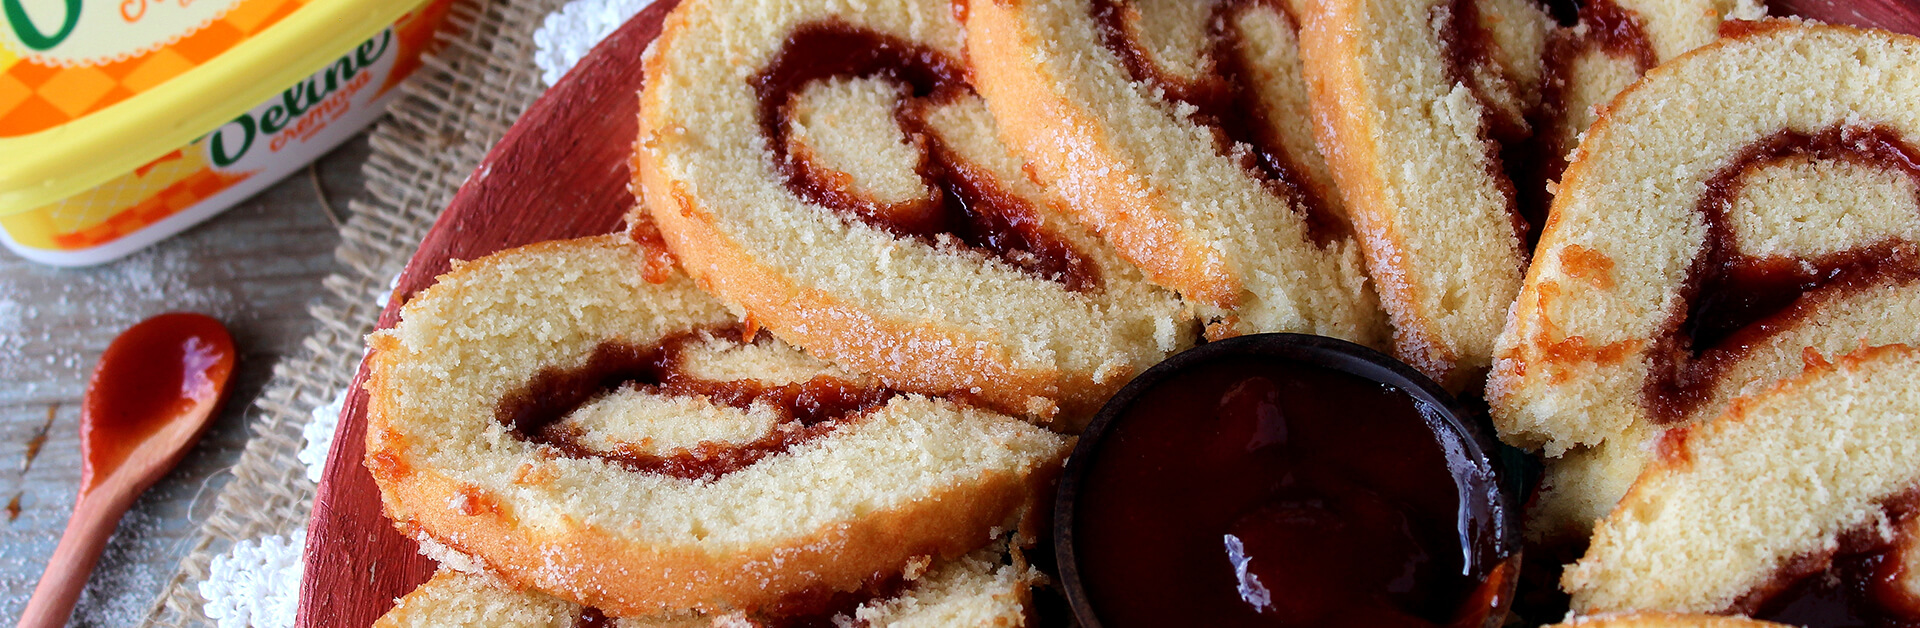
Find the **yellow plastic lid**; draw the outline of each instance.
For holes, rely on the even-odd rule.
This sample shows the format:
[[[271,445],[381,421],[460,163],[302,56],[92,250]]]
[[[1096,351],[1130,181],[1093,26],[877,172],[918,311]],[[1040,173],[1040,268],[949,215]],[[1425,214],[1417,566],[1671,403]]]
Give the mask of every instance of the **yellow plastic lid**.
[[[98,185],[176,149],[230,121],[310,75],[424,3],[420,0],[131,0],[0,0],[0,173],[0,216],[28,211]]]

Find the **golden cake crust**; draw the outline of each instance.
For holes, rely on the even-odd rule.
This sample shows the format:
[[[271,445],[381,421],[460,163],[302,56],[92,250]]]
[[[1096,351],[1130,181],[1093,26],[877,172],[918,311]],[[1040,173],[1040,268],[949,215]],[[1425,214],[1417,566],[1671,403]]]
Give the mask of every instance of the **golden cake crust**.
[[[1547,89],[1537,118],[1542,127],[1534,140],[1542,154],[1535,155],[1543,169],[1539,180],[1526,182],[1529,186],[1558,181],[1581,135],[1593,124],[1597,111],[1649,68],[1717,39],[1720,25],[1726,20],[1756,20],[1765,16],[1765,5],[1757,0],[1609,0],[1584,3],[1575,26],[1556,29],[1547,45]]]
[[[1027,158],[1030,170],[1049,190],[1159,284],[1178,290],[1209,322],[1209,337],[1280,331],[1321,334],[1378,346],[1385,328],[1355,242],[1343,234],[1317,244],[1301,201],[1276,193],[1238,161],[1245,143],[1220,154],[1221,134],[1195,120],[1193,106],[1166,95],[1160,87],[1133,78],[1121,59],[1101,41],[1092,2],[1079,0],[974,3],[967,8],[968,52],[981,93],[993,110],[1008,144]],[[1306,118],[1287,114],[1289,106],[1279,90],[1264,90],[1259,105],[1282,129],[1274,144],[1284,146],[1302,188],[1324,196],[1330,219],[1344,232],[1345,217],[1321,159],[1307,142],[1287,142],[1288,130],[1305,137]],[[1255,29],[1269,37],[1294,37],[1293,2],[1247,3],[1258,15],[1236,14],[1234,28]],[[1267,81],[1300,79],[1284,60],[1295,51],[1290,43],[1273,47],[1249,72]],[[1150,12],[1131,3],[1116,3],[1116,11]],[[1154,72],[1181,72],[1161,62]]]
[[[584,607],[534,590],[523,589],[486,574],[470,574],[443,567],[430,579],[396,601],[394,607],[371,624],[375,628],[577,628],[584,616]],[[708,618],[695,616],[677,619],[651,619],[615,618],[610,621],[611,628],[712,628],[720,625]]]
[[[1503,440],[1551,455],[1540,507],[1530,514],[1529,534],[1538,538],[1579,538],[1609,510],[1646,463],[1660,430],[1717,416],[1734,398],[1799,372],[1806,351],[1832,356],[1860,345],[1920,342],[1920,330],[1892,322],[1920,315],[1920,265],[1913,263],[1920,231],[1914,176],[1848,156],[1797,155],[1744,161],[1746,155],[1791,140],[1842,146],[1911,145],[1920,138],[1920,120],[1898,87],[1920,84],[1920,40],[1888,33],[1774,20],[1740,25],[1732,36],[1683,55],[1653,70],[1617,97],[1589,131],[1568,171],[1523,289],[1503,330],[1486,393]],[[1705,256],[1711,229],[1723,229],[1734,245],[1722,255],[1818,262],[1855,255],[1875,266],[1809,291],[1790,306],[1738,332],[1746,336],[1708,348],[1678,347],[1692,260]],[[1723,175],[1732,177],[1719,228],[1708,223],[1701,204]],[[1661,378],[1689,372],[1683,393],[1658,392],[1681,386]]]
[[[1645,613],[1629,613],[1583,617],[1554,625],[1550,628],[1785,628],[1784,625],[1738,617],[1728,617],[1712,615],[1649,612]]]
[[[1526,258],[1512,183],[1499,166],[1497,133],[1525,136],[1524,114],[1537,99],[1538,48],[1552,22],[1540,9],[1497,2],[1453,3],[1441,0],[1313,0],[1306,14],[1300,43],[1313,96],[1317,136],[1353,220],[1383,307],[1393,320],[1396,355],[1453,390],[1463,388],[1487,368],[1503,314],[1519,289]],[[1464,29],[1485,29],[1486,58],[1472,68],[1454,68],[1447,41],[1434,25],[1450,25],[1456,38],[1473,39]],[[1502,19],[1471,22],[1453,10],[1472,6],[1478,16],[1501,12]]]
[[[753,421],[776,409],[759,401],[739,410],[708,398],[647,391],[608,393],[565,415],[586,454],[519,436],[501,419],[502,397],[553,369],[578,368],[610,342],[644,345],[681,333],[731,323],[726,309],[675,273],[656,286],[640,279],[641,249],[622,235],[532,245],[459,265],[406,305],[399,325],[371,337],[367,459],[390,517],[404,531],[472,556],[505,578],[620,615],[655,616],[679,611],[726,612],[757,609],[808,590],[854,590],[921,557],[956,557],[989,541],[992,530],[1023,526],[1067,448],[1067,440],[1017,420],[937,399],[897,393],[846,417],[822,435],[787,446],[736,469],[696,478],[632,469],[597,451],[675,454],[757,438],[782,422],[737,431],[712,422]],[[699,363],[680,366],[773,385],[823,378],[864,386],[863,380],[769,339],[750,341],[706,335]],[[621,423],[675,427],[685,437],[657,427],[631,438],[621,436]],[[868,482],[879,472],[893,479],[885,487]]]
[[[992,134],[993,120],[969,92],[930,106],[974,126],[929,130],[950,148],[963,149],[966,164],[990,175],[1003,191],[1027,204],[1044,229],[1079,252],[1100,278],[1097,286],[1077,291],[949,244],[902,239],[839,214],[787,188],[763,141],[753,136],[758,112],[750,74],[769,64],[790,33],[821,24],[843,25],[923,46],[954,60],[963,59],[960,26],[945,2],[923,0],[847,13],[825,2],[773,3],[742,0],[692,0],[675,9],[645,64],[651,80],[641,97],[641,134],[634,157],[635,187],[647,198],[646,211],[683,267],[737,312],[788,341],[855,370],[874,373],[896,388],[934,394],[960,394],[1003,411],[1059,422],[1055,427],[1072,432],[1129,377],[1194,340],[1197,329],[1176,296],[1154,286],[1090,232],[1053,208]],[[736,59],[725,66],[707,62],[716,56]]]
[[[1011,628],[1027,625],[1032,612],[1031,588],[1046,579],[1017,554],[1008,555],[1006,543],[998,543],[960,557],[920,566],[893,591],[868,598],[835,618],[873,626],[935,626]],[[519,588],[486,573],[465,573],[443,566],[432,578],[396,602],[395,607],[373,624],[377,628],[426,628],[444,626],[535,627],[572,628],[591,613],[599,613],[615,628],[723,628],[781,623],[749,614],[710,615],[686,614],[669,617],[608,617],[602,612],[531,589]]]
[[[1071,398],[1064,392],[1097,388],[1090,373],[1074,378],[1054,369],[1021,369],[992,348],[991,343],[961,332],[882,320],[823,291],[805,289],[779,269],[762,264],[729,242],[729,237],[714,226],[711,215],[694,210],[695,201],[676,190],[670,194],[651,193],[652,204],[667,207],[650,213],[681,266],[694,270],[702,288],[714,294],[724,294],[741,303],[753,321],[776,331],[782,338],[801,346],[824,348],[822,353],[852,357],[842,359],[856,367],[897,373],[890,383],[910,389],[966,392],[978,396],[997,407],[1012,408],[1040,417],[1054,417],[1059,411],[1054,400],[1063,398],[1072,406],[1069,415],[1085,415],[1099,403],[1092,398]],[[658,179],[656,169],[640,169],[642,187],[654,190],[671,190],[675,184]],[[943,365],[939,370],[914,368],[926,364]],[[805,321],[801,324],[780,324],[787,321]]]
[[[1499,360],[1487,391],[1504,438],[1517,444],[1558,452],[1574,446],[1599,443],[1645,413],[1637,408],[1646,354],[1685,271],[1685,262],[1704,239],[1704,229],[1693,208],[1706,178],[1732,150],[1784,127],[1814,131],[1852,116],[1891,126],[1903,135],[1920,139],[1920,119],[1897,99],[1838,82],[1824,71],[1881,72],[1854,62],[1828,69],[1801,60],[1780,90],[1820,95],[1789,118],[1767,111],[1742,115],[1738,131],[1693,124],[1715,113],[1697,110],[1699,99],[1728,96],[1714,91],[1718,81],[1751,78],[1747,64],[1781,65],[1798,45],[1822,47],[1822,61],[1836,61],[1858,49],[1904,74],[1897,61],[1920,56],[1920,40],[1890,33],[1776,20],[1759,29],[1700,48],[1662,66],[1622,94],[1592,128],[1567,174],[1536,258],[1500,343]],[[1712,161],[1680,160],[1644,147],[1644,134],[1677,132],[1706,133],[1686,141],[1720,153]],[[1920,235],[1920,215],[1907,226],[1896,220],[1854,228],[1860,237]],[[1685,174],[1668,175],[1656,184],[1627,189],[1621,180],[1679,162]],[[1673,109],[1672,98],[1688,98],[1697,107]],[[1580,391],[1604,379],[1605,394]],[[1608,230],[1633,230],[1634,240]],[[1630,192],[1631,197],[1605,197],[1605,193]],[[1549,400],[1547,394],[1579,397]]]
[[[490,582],[487,576],[465,574],[442,567],[429,580],[396,601],[394,607],[374,622],[374,628],[424,628],[444,626],[475,626],[483,624],[500,628],[572,628],[581,611],[579,605],[535,593],[518,591],[501,582]]]
[[[1595,533],[1587,553],[1562,578],[1576,612],[1597,613],[1642,610],[1716,613],[1745,612],[1776,586],[1776,577],[1801,562],[1817,563],[1839,550],[1841,535],[1860,530],[1885,537],[1903,552],[1892,514],[1894,502],[1920,488],[1920,350],[1903,345],[1859,349],[1835,360],[1814,362],[1800,375],[1780,382],[1761,393],[1737,399],[1725,413],[1711,421],[1671,431],[1662,439],[1661,451]]]

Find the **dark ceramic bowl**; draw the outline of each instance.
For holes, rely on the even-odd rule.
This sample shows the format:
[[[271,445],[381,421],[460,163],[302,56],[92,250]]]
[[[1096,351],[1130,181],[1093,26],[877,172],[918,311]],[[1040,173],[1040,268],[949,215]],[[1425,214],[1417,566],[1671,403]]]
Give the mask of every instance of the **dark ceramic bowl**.
[[[1097,628],[1102,625],[1083,585],[1075,545],[1076,514],[1082,482],[1110,429],[1144,393],[1189,369],[1218,360],[1261,359],[1322,368],[1393,386],[1439,416],[1437,435],[1446,450],[1461,454],[1448,462],[1469,471],[1463,498],[1477,502],[1466,505],[1475,514],[1472,573],[1487,580],[1474,597],[1491,599],[1487,627],[1499,626],[1506,616],[1519,565],[1519,529],[1514,498],[1503,492],[1491,453],[1497,445],[1457,401],[1434,382],[1407,365],[1381,353],[1353,343],[1327,337],[1297,334],[1256,334],[1207,343],[1174,356],[1145,371],[1112,397],[1090,423],[1065,466],[1054,505],[1053,544],[1064,591],[1079,626]]]

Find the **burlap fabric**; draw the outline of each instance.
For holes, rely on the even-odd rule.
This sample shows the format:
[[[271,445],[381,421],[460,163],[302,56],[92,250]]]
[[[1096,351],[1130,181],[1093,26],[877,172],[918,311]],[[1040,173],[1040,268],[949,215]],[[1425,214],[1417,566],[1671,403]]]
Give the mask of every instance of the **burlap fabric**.
[[[465,177],[519,115],[544,90],[532,60],[534,29],[565,0],[464,0],[455,6],[438,36],[442,47],[405,86],[371,136],[372,156],[364,167],[369,201],[353,203],[336,256],[346,269],[324,279],[325,294],[310,310],[317,328],[294,356],[275,366],[273,379],[248,411],[253,434],[207,519],[201,523],[189,552],[147,613],[146,626],[206,625],[197,584],[207,576],[211,559],[239,541],[274,534],[287,535],[307,524],[315,489],[296,456],[303,444],[302,429],[314,408],[331,400],[351,379],[363,354],[364,340],[379,314],[375,301],[406,262]]]

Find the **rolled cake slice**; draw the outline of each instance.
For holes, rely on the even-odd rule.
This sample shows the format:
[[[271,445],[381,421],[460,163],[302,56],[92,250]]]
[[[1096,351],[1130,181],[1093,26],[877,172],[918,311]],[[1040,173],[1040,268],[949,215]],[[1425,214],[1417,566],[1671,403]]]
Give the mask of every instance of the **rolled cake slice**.
[[[1832,623],[1835,603],[1868,625],[1903,625],[1920,619],[1920,552],[1920,398],[1920,350],[1900,344],[1859,350],[1830,362],[1816,361],[1800,375],[1735,403],[1713,421],[1671,431],[1661,441],[1659,455],[1616,508],[1598,527],[1586,555],[1563,575],[1575,612],[1659,611],[1751,614],[1762,618],[1799,616],[1815,625],[1860,625]],[[1806,616],[1823,606],[1828,613],[1820,619]]]
[[[1542,8],[1526,0],[1313,0],[1305,14],[1300,46],[1313,96],[1318,138],[1358,232],[1383,305],[1393,322],[1397,355],[1454,390],[1462,389],[1487,368],[1502,318],[1519,289],[1526,264],[1526,229],[1501,153],[1506,147],[1523,145],[1532,134],[1526,116],[1539,100],[1543,48],[1554,23]]]
[[[1032,173],[1156,282],[1177,290],[1208,320],[1210,338],[1257,332],[1308,332],[1377,345],[1384,339],[1384,323],[1327,167],[1313,145],[1305,86],[1300,74],[1294,9],[1289,3],[1179,0],[1036,0],[969,3],[965,12],[974,74],[1007,142],[1028,160]]]
[[[469,626],[490,626],[502,628],[573,628],[583,622],[583,608],[577,604],[536,592],[521,589],[483,574],[473,575],[441,567],[432,578],[396,601],[394,607],[374,622],[374,628],[427,628]]]
[[[367,465],[379,486],[387,514],[403,531],[473,558],[510,581],[626,617],[688,612],[755,612],[823,594],[853,591],[931,558],[953,558],[980,547],[1001,531],[1029,527],[1069,441],[1028,423],[939,398],[897,392],[740,327],[721,304],[675,273],[652,285],[639,272],[645,253],[623,235],[530,245],[461,265],[405,305],[399,325],[371,336]]]
[[[1553,455],[1531,535],[1581,536],[1609,510],[1644,465],[1660,430],[1715,416],[1736,396],[1799,372],[1806,351],[1831,356],[1862,344],[1920,343],[1920,226],[1920,113],[1911,104],[1920,93],[1920,40],[1883,32],[1775,21],[1747,24],[1745,31],[1662,65],[1618,97],[1588,133],[1575,163],[1568,169],[1524,289],[1502,336],[1487,393],[1497,427],[1506,441]]]
[[[624,628],[696,628],[750,625],[836,625],[1013,628],[1026,625],[1032,612],[1030,589],[1045,577],[1016,557],[1010,562],[1004,547],[989,547],[955,559],[935,561],[911,578],[885,583],[883,590],[836,596],[806,614],[774,617],[739,614],[713,617],[695,615],[677,618],[613,618],[599,611],[534,590],[517,587],[484,573],[470,574],[446,568],[397,602],[395,607],[374,624],[375,628],[429,628],[461,626],[574,628],[578,626]]]
[[[1154,286],[1092,233],[1052,207],[997,138],[994,118],[968,85],[960,24],[946,0],[875,3],[856,11],[829,0],[688,0],[671,14],[647,61],[634,173],[664,241],[690,274],[748,320],[821,357],[877,376],[899,389],[936,394],[961,393],[1003,411],[1062,420],[1058,427],[1071,432],[1132,375],[1193,342],[1197,327],[1175,295]]]
[[[444,628],[467,627],[516,628],[566,628],[612,626],[618,628],[675,626],[673,622],[637,622],[632,620],[610,619],[577,604],[533,590],[524,589],[484,573],[470,574],[443,567],[429,580],[396,601],[394,607],[374,622],[373,628]],[[697,619],[690,619],[679,624],[691,628],[710,625]]]
[[[1700,614],[1662,613],[1621,613],[1575,618],[1548,628],[1787,628],[1786,625],[1743,618]]]
[[[1517,182],[1523,212],[1535,241],[1544,225],[1548,184],[1559,180],[1581,135],[1596,120],[1597,110],[1651,68],[1716,39],[1720,25],[1727,19],[1758,20],[1767,12],[1761,0],[1585,0],[1580,6],[1577,22],[1571,27],[1556,29],[1547,42],[1541,103],[1532,117],[1539,128],[1534,140],[1532,170]]]

